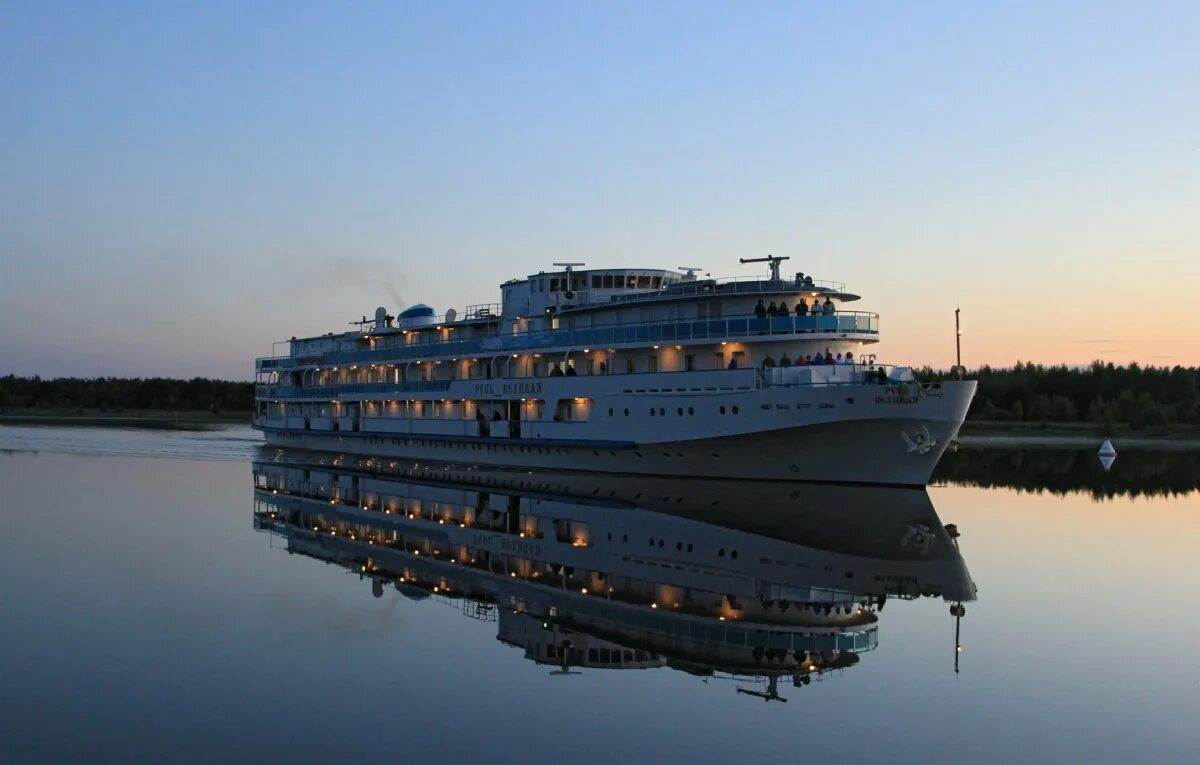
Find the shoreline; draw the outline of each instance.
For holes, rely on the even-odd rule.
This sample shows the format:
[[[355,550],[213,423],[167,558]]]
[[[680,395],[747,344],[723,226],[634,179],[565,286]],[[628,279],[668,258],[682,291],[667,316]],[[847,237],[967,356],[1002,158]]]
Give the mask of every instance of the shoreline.
[[[37,425],[75,427],[135,427],[158,429],[179,429],[192,430],[203,429],[210,426],[249,425],[251,420],[251,412],[236,412],[217,414],[200,411],[170,411],[145,410],[133,412],[115,413],[47,412],[0,413],[0,425]]]
[[[968,422],[962,426],[957,440],[963,448],[1024,448],[1028,447],[1072,449],[1099,448],[1105,438],[1109,438],[1118,452],[1124,449],[1155,450],[1200,450],[1200,427],[1181,425],[1135,430],[1123,425],[1116,426],[1110,433],[1103,434],[1096,423],[1042,423]]]
[[[124,413],[74,412],[29,412],[0,414],[0,425],[36,425],[74,427],[131,427],[196,430],[211,426],[250,425],[251,412],[234,412],[218,414],[201,411],[172,411],[144,410]],[[1010,448],[1098,449],[1105,438],[1094,423],[1038,423],[968,422],[963,425],[957,440],[960,446],[967,449]],[[1136,432],[1125,426],[1119,426],[1108,436],[1117,449],[1162,450],[1200,450],[1200,429],[1193,426],[1176,426]]]

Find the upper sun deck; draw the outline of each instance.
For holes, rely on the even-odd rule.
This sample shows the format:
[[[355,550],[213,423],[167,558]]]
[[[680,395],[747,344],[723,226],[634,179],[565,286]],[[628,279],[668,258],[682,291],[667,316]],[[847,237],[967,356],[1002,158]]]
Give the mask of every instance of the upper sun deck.
[[[501,284],[503,303],[471,305],[439,314],[434,308],[419,303],[391,317],[384,308],[351,324],[358,328],[347,332],[291,338],[288,353],[259,359],[258,368],[277,367],[284,357],[296,362],[319,363],[344,356],[357,358],[362,352],[404,348],[400,355],[458,354],[556,347],[571,344],[595,345],[682,339],[735,340],[745,334],[797,334],[846,337],[878,335],[878,315],[835,310],[819,317],[816,309],[821,300],[843,303],[860,299],[844,283],[818,280],[798,274],[793,278],[781,278],[777,262],[772,262],[772,275],[729,278],[697,277],[695,268],[682,271],[625,268],[578,270],[568,263],[562,272],[543,272]],[[812,300],[812,315],[756,317],[755,301],[785,304]],[[686,326],[691,319],[711,321],[701,332]],[[601,330],[577,336],[571,330]]]
[[[502,317],[509,319],[555,313],[605,310],[635,303],[705,299],[724,296],[808,293],[810,297],[832,297],[840,302],[858,300],[860,296],[848,292],[844,283],[818,280],[798,274],[791,278],[779,278],[777,265],[769,277],[760,276],[725,278],[698,277],[692,268],[685,272],[650,269],[595,269],[578,271],[568,268],[561,272],[539,273],[522,280],[512,280],[502,285],[503,300]]]

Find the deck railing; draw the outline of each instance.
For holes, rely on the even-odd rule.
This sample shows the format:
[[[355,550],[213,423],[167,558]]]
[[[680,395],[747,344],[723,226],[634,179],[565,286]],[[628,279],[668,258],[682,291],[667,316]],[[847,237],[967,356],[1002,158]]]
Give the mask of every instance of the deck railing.
[[[828,292],[845,293],[846,283],[824,280],[798,283],[793,279],[772,280],[761,276],[712,279],[699,279],[693,282],[681,282],[662,289],[612,295],[605,295],[603,299],[591,300],[589,295],[584,295],[581,301],[575,303],[579,307],[591,307],[634,302],[655,301],[678,297],[717,296],[743,294],[790,292]]]
[[[862,364],[844,364],[778,367],[751,369],[679,371],[672,372],[612,373],[601,375],[581,375],[578,380],[614,375],[629,381],[630,390],[639,391],[653,385],[654,391],[682,389],[728,390],[767,387],[796,387],[863,384],[868,383],[893,384],[911,382],[916,380],[910,367],[874,363]],[[456,380],[405,381],[403,382],[357,382],[302,386],[282,384],[256,386],[256,398],[334,398],[346,395],[380,393],[398,396],[408,393],[446,392]],[[526,377],[458,378],[468,382],[519,382],[537,378]],[[680,379],[675,385],[676,375],[688,375]],[[651,378],[659,382],[648,383]]]
[[[873,312],[839,311],[832,314],[758,318],[752,315],[748,316],[678,321],[674,320],[573,329],[544,330],[508,335],[496,335],[458,340],[441,340],[363,350],[325,352],[321,357],[321,365],[419,360],[439,356],[483,356],[517,352],[539,352],[556,348],[568,350],[701,340],[725,341],[773,335],[800,336],[811,334],[840,335],[876,335],[879,331],[879,315]],[[292,365],[292,356],[258,359],[258,369],[275,369]]]

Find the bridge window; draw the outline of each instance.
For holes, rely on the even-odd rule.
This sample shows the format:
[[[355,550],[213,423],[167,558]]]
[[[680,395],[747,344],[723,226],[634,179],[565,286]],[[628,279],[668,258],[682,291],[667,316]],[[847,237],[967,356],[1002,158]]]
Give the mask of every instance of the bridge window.
[[[557,278],[552,278],[549,280],[550,286],[550,291],[555,292],[559,290],[559,284],[560,280]]]
[[[591,288],[596,289],[602,288],[603,278],[602,276],[597,274],[593,274],[591,280]]]

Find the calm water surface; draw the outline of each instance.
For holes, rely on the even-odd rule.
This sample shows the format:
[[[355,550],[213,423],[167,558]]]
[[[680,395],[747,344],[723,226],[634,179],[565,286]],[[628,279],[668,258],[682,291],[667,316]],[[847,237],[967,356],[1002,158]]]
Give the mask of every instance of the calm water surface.
[[[1198,630],[1200,495],[1187,489],[1188,462],[1155,472],[1155,458],[1134,458],[1138,479],[1105,478],[1087,462],[1055,467],[1053,456],[966,458],[947,474],[950,483],[919,492],[640,482],[628,485],[562,478],[411,473],[410,468],[269,453],[243,428],[200,433],[0,427],[0,485],[4,499],[0,559],[0,763],[103,761],[209,762],[378,760],[606,763],[824,760],[842,762],[1196,762],[1200,757],[1200,672],[1192,656]],[[957,655],[952,604],[965,606]],[[750,623],[771,622],[760,649]],[[940,524],[958,526],[958,550]]]

